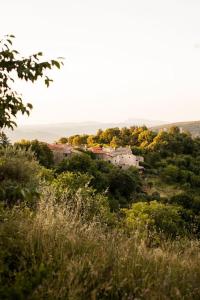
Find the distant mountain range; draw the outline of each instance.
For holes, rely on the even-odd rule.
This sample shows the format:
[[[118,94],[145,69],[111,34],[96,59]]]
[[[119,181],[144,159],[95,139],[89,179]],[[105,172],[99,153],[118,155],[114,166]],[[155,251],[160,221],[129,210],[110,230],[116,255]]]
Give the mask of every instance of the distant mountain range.
[[[180,122],[165,124],[160,125],[156,126],[153,126],[152,129],[156,130],[160,130],[165,128],[167,129],[173,126],[179,126],[177,127],[182,128],[183,131],[187,131],[191,133],[193,137],[198,136],[200,136],[200,121],[190,121],[186,122]]]
[[[13,131],[9,130],[5,131],[9,138],[11,142],[15,142],[24,139],[30,140],[37,139],[41,141],[49,142],[53,142],[57,140],[61,137],[65,137],[76,134],[95,134],[98,129],[103,129],[117,127],[123,127],[128,126],[126,127],[137,125],[137,126],[146,125],[147,127],[151,127],[165,124],[165,122],[161,121],[141,119],[128,119],[127,121],[120,123],[114,123],[92,122],[94,121],[75,123],[77,122],[49,124],[33,125],[29,125],[19,126],[15,129]]]

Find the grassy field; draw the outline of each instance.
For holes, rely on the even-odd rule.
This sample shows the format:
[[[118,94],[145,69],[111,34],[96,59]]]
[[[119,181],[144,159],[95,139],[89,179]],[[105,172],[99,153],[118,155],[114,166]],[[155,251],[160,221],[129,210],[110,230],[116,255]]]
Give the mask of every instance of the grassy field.
[[[49,197],[43,199],[34,213],[25,208],[16,208],[8,212],[1,210],[1,225],[0,229],[1,239],[1,260],[0,264],[1,282],[0,295],[1,299],[69,299],[73,300],[86,299],[181,299],[200,299],[200,254],[198,241],[185,239],[172,241],[160,240],[157,246],[151,247],[149,241],[150,237],[141,237],[136,231],[128,234],[119,229],[113,229],[106,227],[95,221],[87,222],[77,213],[72,213],[64,206],[54,205]]]

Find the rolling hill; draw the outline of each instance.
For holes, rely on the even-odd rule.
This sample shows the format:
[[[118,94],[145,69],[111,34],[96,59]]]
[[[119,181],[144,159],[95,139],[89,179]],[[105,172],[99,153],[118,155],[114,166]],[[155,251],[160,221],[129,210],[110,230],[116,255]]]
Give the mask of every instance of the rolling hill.
[[[200,136],[200,121],[189,121],[187,122],[179,122],[166,124],[157,126],[151,127],[151,129],[156,130],[160,130],[165,128],[167,129],[173,126],[179,126],[177,127],[182,128],[183,131],[187,131],[191,133],[193,137]]]

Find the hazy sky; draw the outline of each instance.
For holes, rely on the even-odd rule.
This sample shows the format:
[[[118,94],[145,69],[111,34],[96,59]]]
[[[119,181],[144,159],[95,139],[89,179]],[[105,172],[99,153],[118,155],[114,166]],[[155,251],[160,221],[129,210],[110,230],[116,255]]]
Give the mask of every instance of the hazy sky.
[[[122,121],[132,118],[143,118],[172,121],[191,120],[198,120],[200,112],[200,0],[55,0],[0,0],[1,15],[0,20],[0,36],[11,33],[16,36],[15,46],[25,55],[42,50],[49,57],[54,58],[60,56],[65,56],[65,65],[62,71],[52,71],[54,82],[48,90],[42,84],[30,85],[18,83],[17,87],[22,93],[26,99],[33,103],[34,108],[30,117],[17,119],[22,123],[44,123],[93,120],[100,121]]]

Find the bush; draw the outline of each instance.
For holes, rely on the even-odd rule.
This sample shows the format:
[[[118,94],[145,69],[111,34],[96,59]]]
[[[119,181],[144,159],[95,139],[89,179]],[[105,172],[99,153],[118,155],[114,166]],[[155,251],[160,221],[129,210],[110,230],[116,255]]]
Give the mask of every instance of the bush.
[[[179,168],[173,165],[167,165],[163,170],[161,175],[164,180],[169,183],[177,183],[179,180],[180,172]]]
[[[173,238],[184,233],[185,233],[186,225],[184,221],[181,217],[182,208],[178,206],[165,204],[160,203],[156,201],[148,202],[142,202],[134,203],[130,209],[124,209],[125,216],[125,222],[128,228],[135,228],[143,231],[146,229],[150,232],[155,230],[159,233],[164,234]]]
[[[187,223],[188,231],[192,233],[193,234],[197,234],[199,237],[200,231],[200,198],[198,197],[194,197],[189,194],[185,193],[181,193],[179,194],[174,196],[170,198],[170,203],[175,204],[181,205],[184,209],[182,212],[182,217],[185,221]]]
[[[29,205],[33,205],[38,197],[38,189],[41,176],[41,171],[42,169],[39,164],[36,160],[32,151],[9,146],[11,147],[3,148],[0,151],[0,199],[9,205],[13,205],[22,201],[25,201],[29,202]]]
[[[194,174],[195,175],[192,175],[190,179],[191,183],[192,188],[193,187],[200,188],[200,176],[198,176]]]
[[[175,204],[181,205],[183,207],[187,209],[191,209],[193,206],[194,201],[193,197],[189,194],[185,193],[181,193],[171,197],[170,202],[170,203]]]
[[[83,188],[88,186],[92,178],[92,177],[87,174],[78,173],[68,172],[64,172],[60,174],[52,181],[52,183],[51,184],[55,191],[56,197],[56,199],[58,199],[62,198],[63,194],[67,193],[69,196],[69,194],[73,196],[73,195],[78,189]]]
[[[129,202],[132,200],[132,195],[140,191],[141,187],[141,180],[139,175],[138,170],[132,167],[126,170],[121,169],[113,165],[108,162],[103,160],[93,159],[86,154],[76,155],[68,159],[63,160],[58,166],[56,170],[57,174],[68,171],[76,173],[83,174],[87,173],[91,178],[90,182],[90,186],[97,190],[99,192],[103,192],[107,191],[110,199],[110,206],[113,211],[117,207],[127,207]],[[116,201],[119,203],[116,205]]]
[[[72,211],[78,211],[81,217],[87,219],[88,221],[94,219],[102,223],[111,224],[113,221],[114,215],[110,213],[109,201],[107,197],[103,194],[97,193],[93,188],[88,186],[92,176],[85,174],[78,173],[66,172],[61,174],[55,179],[52,182],[50,189],[53,188],[52,190],[56,203],[60,203],[64,204]]]

